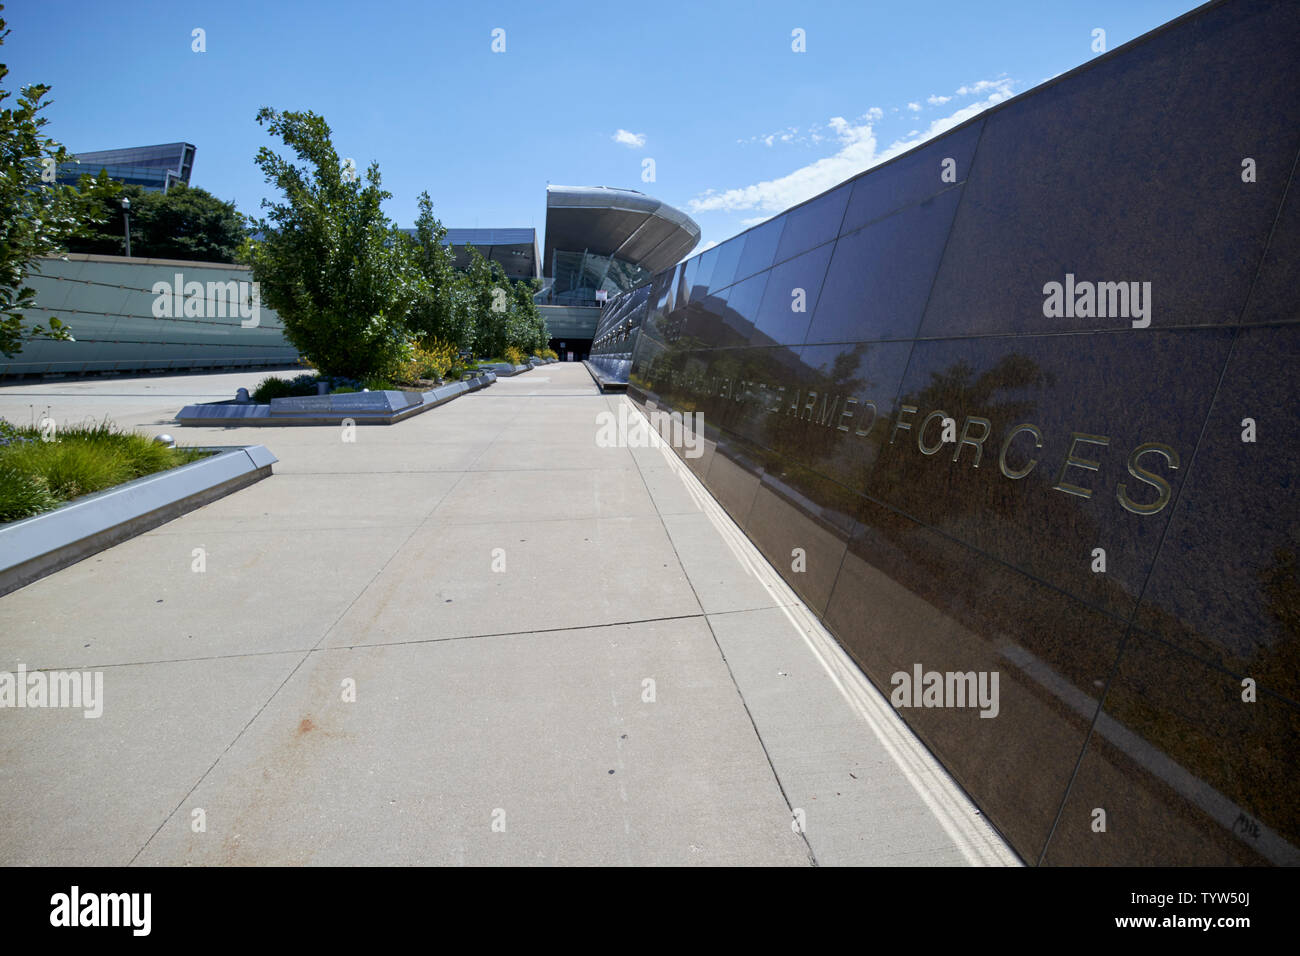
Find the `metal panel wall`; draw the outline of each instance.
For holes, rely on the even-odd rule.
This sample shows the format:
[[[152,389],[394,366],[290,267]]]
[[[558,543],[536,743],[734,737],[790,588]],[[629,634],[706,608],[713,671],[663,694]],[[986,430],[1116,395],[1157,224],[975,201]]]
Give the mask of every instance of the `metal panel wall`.
[[[287,366],[297,362],[298,352],[285,340],[280,320],[273,310],[262,307],[256,312],[256,327],[250,300],[238,301],[228,293],[250,292],[251,275],[247,266],[73,254],[64,259],[43,259],[27,281],[37,292],[38,309],[28,313],[33,321],[43,321],[51,315],[70,326],[76,341],[71,343],[35,339],[27,341],[22,352],[11,360],[0,359],[0,377],[37,374],[78,374],[83,372]],[[179,282],[182,296],[156,291],[164,282],[173,294]],[[187,287],[198,295],[184,295]],[[170,311],[170,317],[155,314]]]

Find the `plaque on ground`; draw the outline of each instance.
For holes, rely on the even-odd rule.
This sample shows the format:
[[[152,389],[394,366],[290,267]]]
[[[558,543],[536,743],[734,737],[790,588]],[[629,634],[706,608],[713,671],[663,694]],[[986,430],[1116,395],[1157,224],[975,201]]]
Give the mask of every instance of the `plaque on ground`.
[[[273,398],[270,403],[272,415],[303,412],[318,413],[370,412],[388,414],[419,404],[423,401],[423,392],[385,391],[359,392],[312,396]]]

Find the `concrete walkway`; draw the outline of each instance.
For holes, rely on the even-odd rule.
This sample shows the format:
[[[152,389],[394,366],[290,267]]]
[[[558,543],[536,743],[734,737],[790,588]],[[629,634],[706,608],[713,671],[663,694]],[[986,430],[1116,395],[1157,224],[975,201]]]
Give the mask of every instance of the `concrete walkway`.
[[[596,415],[627,400],[599,395],[581,364],[536,369],[393,427],[359,427],[351,444],[334,428],[187,429],[169,422],[184,403],[228,396],[261,374],[103,380],[0,388],[0,415],[13,420],[103,418],[196,444],[265,444],[280,460],[274,476],[0,599],[0,668],[103,671],[105,710],[98,720],[70,710],[0,708],[0,864],[1002,864],[1016,861],[961,793],[694,478],[667,448],[598,448]]]

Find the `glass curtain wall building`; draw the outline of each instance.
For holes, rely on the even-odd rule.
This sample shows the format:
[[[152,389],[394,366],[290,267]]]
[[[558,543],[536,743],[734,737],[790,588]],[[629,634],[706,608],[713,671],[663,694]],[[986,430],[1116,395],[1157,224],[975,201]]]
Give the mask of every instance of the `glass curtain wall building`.
[[[112,179],[127,184],[138,185],[150,191],[166,192],[177,181],[189,186],[196,150],[196,146],[188,143],[178,142],[169,144],[75,153],[75,161],[61,164],[58,173],[59,183],[75,185],[82,174],[97,175],[103,168]]]
[[[648,281],[655,272],[672,265],[690,252],[699,241],[700,227],[684,212],[637,191],[604,187],[549,186],[547,192],[547,210],[544,263],[547,286],[542,302],[559,305],[588,306],[600,305],[602,292],[607,301]]]
[[[486,261],[498,263],[508,278],[515,280],[538,279],[540,275],[536,229],[530,228],[447,228],[442,244],[451,248],[455,256],[454,268],[459,271],[467,271],[471,262],[468,247],[473,246]],[[403,228],[403,232],[413,237],[416,233],[415,228]]]
[[[653,289],[651,284],[646,283],[626,294],[620,296],[605,310],[597,327],[590,351],[589,361],[613,380],[626,383],[631,370],[632,351],[650,305]]]

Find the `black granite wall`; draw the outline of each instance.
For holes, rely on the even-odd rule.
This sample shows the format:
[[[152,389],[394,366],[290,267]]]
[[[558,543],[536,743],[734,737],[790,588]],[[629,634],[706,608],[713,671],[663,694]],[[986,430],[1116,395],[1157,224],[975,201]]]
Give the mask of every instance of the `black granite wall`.
[[[624,309],[632,346],[629,396],[647,408],[703,412],[707,453],[688,464],[886,695],[895,694],[900,672],[998,673],[997,716],[970,706],[902,706],[899,711],[1029,864],[1251,864],[1300,862],[1300,533],[1297,400],[1300,98],[1300,5],[1290,0],[1233,0],[1208,5],[657,276],[637,307]]]

